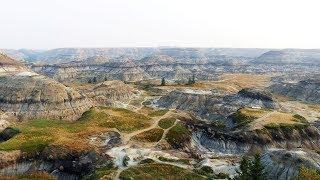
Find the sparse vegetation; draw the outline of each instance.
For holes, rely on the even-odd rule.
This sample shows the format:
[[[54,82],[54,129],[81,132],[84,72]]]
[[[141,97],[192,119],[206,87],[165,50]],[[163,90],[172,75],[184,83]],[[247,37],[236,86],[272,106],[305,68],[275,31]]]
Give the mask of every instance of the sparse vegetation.
[[[189,131],[184,124],[180,123],[177,123],[176,125],[171,128],[168,132],[166,136],[166,140],[167,140],[169,144],[175,148],[183,148],[185,143],[190,141],[190,133]]]
[[[298,114],[294,114],[296,115],[293,115],[294,120],[292,121],[295,121],[303,123],[308,123],[308,122],[305,117],[302,116]]]
[[[298,177],[297,177],[293,179],[300,180],[320,180],[320,171],[318,170],[313,169],[305,167],[306,166],[302,166],[300,169]]]
[[[139,134],[133,137],[133,141],[134,140],[145,142],[158,142],[162,137],[164,130],[159,128],[155,128],[150,130],[149,130]]]
[[[149,164],[144,164],[137,166],[131,167],[125,170],[121,173],[119,178],[122,179],[159,179],[163,180],[168,179],[185,179],[183,180],[200,179],[198,180],[205,179],[205,178],[195,173],[179,167],[167,164],[153,163],[147,163]]]
[[[130,132],[148,127],[150,122],[150,118],[138,113],[133,112],[129,110],[118,108],[93,108],[86,112],[85,112],[79,120],[75,122],[69,122],[56,120],[40,119],[29,121],[17,125],[13,128],[19,129],[20,133],[7,141],[0,143],[0,150],[10,151],[11,150],[22,150],[23,152],[34,153],[40,152],[45,148],[51,144],[64,146],[76,151],[81,151],[91,149],[87,142],[90,135],[106,132],[111,128],[116,128],[120,131],[125,132]]]
[[[188,159],[174,159],[168,158],[161,156],[158,158],[160,161],[167,162],[172,162],[185,164],[189,165],[190,164],[190,160]]]
[[[142,107],[142,108],[138,110],[138,112],[143,114],[147,115],[153,112],[155,110],[153,108],[145,106]]]
[[[38,172],[36,173],[28,173],[20,175],[8,176],[0,176],[0,179],[5,180],[56,180],[56,177],[47,173],[43,172]]]
[[[194,169],[194,173],[195,172],[202,175],[207,176],[209,176],[213,174],[214,172],[210,166],[202,166],[202,167],[198,169]]]
[[[86,180],[99,179],[103,178],[104,179],[109,179],[111,180],[112,174],[116,173],[116,172],[118,168],[113,166],[114,165],[110,164],[109,165],[95,169],[92,173],[83,177],[82,180]]]
[[[139,89],[145,90],[146,91],[150,91],[153,87],[157,86],[155,84],[148,82],[142,82],[137,84]]]
[[[97,120],[99,125],[103,127],[112,128],[117,128],[119,131],[124,132],[131,132],[148,127],[150,124],[150,118],[146,116],[126,109],[118,108],[111,108],[107,107],[109,108],[103,108],[103,112],[99,112],[100,116],[105,117],[96,119]],[[93,119],[97,116],[92,116]]]
[[[281,123],[277,124],[273,123],[270,123],[263,126],[267,129],[270,129],[281,130],[288,133],[292,132],[294,130],[301,130],[309,126],[306,124],[287,124]]]
[[[242,108],[244,109],[239,109],[236,113],[232,114],[231,117],[238,127],[242,126],[249,125],[252,127],[256,127],[257,129],[265,127],[270,129],[273,128],[282,128],[285,130],[290,130],[291,126],[297,129],[305,127],[308,123],[305,118],[297,114],[293,115],[289,113],[278,111],[271,110],[267,109],[260,109]],[[256,120],[260,118],[260,119],[261,120],[257,121]]]
[[[164,129],[167,129],[174,125],[174,124],[176,120],[175,118],[163,118],[165,119],[161,119],[158,124],[159,126],[160,127]]]
[[[150,117],[162,116],[168,112],[170,110],[166,109],[160,109],[162,110],[157,110],[150,113],[149,114]]]
[[[154,163],[156,162],[152,159],[149,158],[145,159],[144,159],[139,162],[139,164],[145,164]]]
[[[243,126],[248,124],[254,120],[255,118],[254,116],[250,116],[246,115],[240,111],[239,111],[235,112],[235,113],[231,115],[231,117],[238,127],[239,126]]]
[[[221,172],[216,174],[214,172],[210,166],[204,166],[199,169],[194,169],[194,172],[198,174],[202,175],[206,177],[206,179],[229,179],[229,174]]]

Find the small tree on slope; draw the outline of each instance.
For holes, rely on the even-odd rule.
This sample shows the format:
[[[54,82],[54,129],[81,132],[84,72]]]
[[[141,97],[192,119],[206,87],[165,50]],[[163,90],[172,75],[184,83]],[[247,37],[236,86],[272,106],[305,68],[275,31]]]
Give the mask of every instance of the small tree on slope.
[[[165,78],[163,77],[161,82],[161,86],[165,86],[166,85]]]
[[[245,156],[242,159],[240,163],[240,170],[238,173],[239,175],[234,179],[241,180],[265,180],[266,178],[264,172],[264,168],[262,164],[261,163],[261,157],[259,154],[255,154],[253,159],[251,159]]]

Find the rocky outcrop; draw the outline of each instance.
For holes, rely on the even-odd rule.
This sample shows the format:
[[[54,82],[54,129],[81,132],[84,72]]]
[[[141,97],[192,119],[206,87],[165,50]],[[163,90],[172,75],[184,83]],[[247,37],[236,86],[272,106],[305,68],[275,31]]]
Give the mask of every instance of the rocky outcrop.
[[[0,176],[13,176],[25,174],[38,172],[40,171],[49,173],[54,176],[58,179],[80,179],[85,175],[91,173],[95,169],[102,166],[106,166],[112,162],[109,156],[104,154],[100,154],[93,151],[89,151],[74,153],[76,152],[71,152],[67,149],[62,147],[52,147],[46,150],[36,158],[38,160],[30,159],[24,159],[20,157],[20,153],[10,152],[10,154],[0,152],[0,155],[5,154],[3,155],[8,156],[5,160],[14,162],[13,164],[7,165],[4,168],[0,169]],[[63,154],[63,156],[60,155]],[[1,160],[0,163],[1,166]]]
[[[229,115],[235,112],[240,108],[249,107],[258,107],[263,108],[274,109],[279,108],[277,104],[273,99],[271,95],[257,90],[251,89],[243,89],[236,94],[224,96],[224,97],[212,95],[209,90],[209,93],[198,93],[178,91],[176,90],[171,92],[167,95],[162,97],[157,101],[157,105],[164,108],[184,110],[191,111],[200,117],[205,119],[214,120],[227,121]],[[226,122],[229,123],[230,121]]]
[[[273,98],[271,94],[261,90],[253,89],[249,88],[245,88],[245,89],[240,90],[236,95],[226,96],[222,99],[230,105],[233,106],[241,108],[248,107],[264,108],[271,109],[275,109],[279,108],[279,106]]]
[[[303,147],[308,149],[312,149],[317,150],[320,146],[320,132],[315,127],[310,125],[306,127],[299,129],[285,129],[278,128],[272,129],[271,128],[251,131],[224,130],[221,127],[201,122],[199,123],[189,123],[188,125],[192,130],[194,139],[195,139],[200,143],[202,147],[206,148],[208,151],[217,153],[240,154],[244,154],[252,150],[258,149],[262,150],[266,150],[272,148],[282,148],[289,149]]]
[[[140,81],[144,79],[149,79],[150,77],[137,65],[135,63],[132,59],[126,58],[116,58],[118,59],[113,59],[102,64],[85,64],[82,62],[52,65],[33,65],[32,68],[35,71],[41,74],[44,74],[60,82],[74,82],[75,80],[86,83],[87,82],[91,82],[93,79],[98,82],[102,82],[108,80],[120,80],[129,82],[132,81]]]
[[[320,155],[316,153],[309,150],[303,149],[296,149],[288,151],[283,149],[271,149],[267,151],[262,155],[261,161],[265,169],[265,173],[268,179],[291,180],[299,174],[300,167],[304,166],[308,168],[317,169],[315,170],[320,170]]]
[[[14,76],[0,76],[0,105],[1,109],[14,115],[21,119],[50,118],[68,120],[75,120],[80,117],[83,113],[91,107],[90,101],[85,97],[72,89],[50,79],[40,75],[24,76],[18,74]]]
[[[37,62],[45,62],[56,63],[60,61],[81,61],[87,58],[95,56],[108,56],[114,58],[114,57],[127,56],[131,58],[138,59],[159,54],[177,57],[190,57],[197,58],[207,56],[220,56],[243,57],[254,58],[268,51],[268,49],[239,48],[186,48],[164,47],[158,48],[62,48],[47,50],[39,50],[21,49],[17,50],[13,49],[0,49],[0,51],[16,59],[23,60],[27,60]]]
[[[269,88],[273,93],[277,93],[282,95],[287,96],[296,100],[308,102],[313,103],[320,103],[320,80],[312,79],[308,79],[310,80],[304,80],[297,83],[281,83],[275,84],[269,87]]]
[[[130,86],[120,81],[114,80],[116,81],[106,81],[102,83],[100,83],[96,85],[91,89],[87,89],[83,91],[85,94],[99,105],[108,105],[112,106],[116,103],[127,103],[133,98],[139,94],[137,93],[140,93]]]
[[[29,70],[20,63],[6,56],[1,56],[0,58],[1,66],[4,71],[0,72],[0,107],[5,113],[13,115],[17,117],[21,120],[28,119],[43,118],[47,118],[71,120],[75,120],[81,116],[83,112],[87,110],[92,106],[90,101],[87,98],[71,88],[65,86],[51,79],[35,73]]]
[[[0,130],[0,142],[9,140],[10,139],[19,133],[21,132],[17,129],[11,128],[12,127],[8,127],[6,128],[1,132]]]
[[[320,60],[320,50],[314,49],[307,50],[299,49],[286,49],[282,50],[279,50],[269,51],[263,54],[255,60],[254,59],[253,63],[262,64],[316,64],[314,65],[319,64]]]
[[[20,71],[25,70],[27,69],[25,65],[22,63],[11,58],[5,54],[1,54],[0,52],[0,73],[3,74],[10,74],[12,72]]]
[[[160,78],[164,77],[168,79],[182,80],[186,80],[194,75],[199,79],[214,79],[218,73],[217,65],[228,69],[234,66],[239,67],[247,64],[246,58],[229,56],[217,50],[192,48],[138,48],[124,48],[114,49],[110,48],[84,49],[69,48],[65,49],[58,49],[46,51],[39,55],[39,59],[42,63],[32,64],[32,69],[40,74],[44,74],[57,80],[63,82],[81,81],[86,82],[95,77],[100,82],[107,80],[137,81],[155,78]]]

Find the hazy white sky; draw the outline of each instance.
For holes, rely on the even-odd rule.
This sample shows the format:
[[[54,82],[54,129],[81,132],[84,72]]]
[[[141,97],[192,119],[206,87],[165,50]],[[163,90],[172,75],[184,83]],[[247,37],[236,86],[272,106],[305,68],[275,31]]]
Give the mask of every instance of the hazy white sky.
[[[34,48],[81,47],[156,46],[183,46],[206,47],[247,47],[290,48],[320,48],[320,0],[302,0],[298,1],[292,0],[0,0],[0,48]]]

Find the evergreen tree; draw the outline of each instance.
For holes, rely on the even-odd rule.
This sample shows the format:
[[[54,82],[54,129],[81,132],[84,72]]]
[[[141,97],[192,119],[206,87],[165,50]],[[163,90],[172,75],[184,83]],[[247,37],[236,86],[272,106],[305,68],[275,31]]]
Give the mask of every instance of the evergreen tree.
[[[246,156],[244,156],[241,161],[240,164],[240,171],[238,171],[238,175],[239,174],[235,179],[240,180],[247,180],[251,178],[250,175],[250,171],[251,163],[250,159]]]
[[[161,86],[165,86],[166,85],[165,78],[163,77],[161,82]]]
[[[233,179],[240,180],[265,180],[266,178],[264,173],[264,169],[262,164],[261,163],[261,158],[259,154],[255,154],[253,159],[251,159],[246,156],[243,157],[240,163],[240,171],[238,171],[238,176],[237,176]]]
[[[194,75],[190,78],[189,76],[188,81],[187,85],[190,85],[195,84],[195,76]]]
[[[193,75],[192,78],[192,84],[195,84],[195,75]]]
[[[98,82],[97,81],[97,77],[94,77],[92,81],[94,83]]]
[[[261,163],[261,158],[260,154],[255,154],[252,163],[250,170],[251,176],[252,174],[252,179],[255,180],[262,180],[266,179],[265,176],[264,172],[264,168],[262,164]]]

